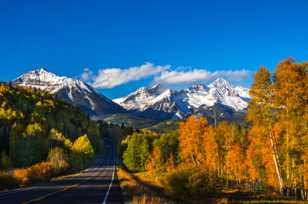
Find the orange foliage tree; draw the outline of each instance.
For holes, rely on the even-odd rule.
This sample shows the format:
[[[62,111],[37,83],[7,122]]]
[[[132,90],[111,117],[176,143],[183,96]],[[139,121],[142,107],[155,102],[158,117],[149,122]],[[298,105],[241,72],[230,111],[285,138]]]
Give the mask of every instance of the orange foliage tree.
[[[215,136],[215,129],[211,126],[207,128],[206,127],[203,138],[204,149],[205,153],[203,163],[204,161],[205,168],[211,171],[217,171],[218,169],[218,148]]]
[[[206,128],[208,124],[206,118],[202,117],[190,116],[186,121],[181,123],[179,129],[179,139],[180,151],[181,159],[187,164],[193,164],[194,166],[198,166],[202,164],[204,160],[204,155],[203,139]]]

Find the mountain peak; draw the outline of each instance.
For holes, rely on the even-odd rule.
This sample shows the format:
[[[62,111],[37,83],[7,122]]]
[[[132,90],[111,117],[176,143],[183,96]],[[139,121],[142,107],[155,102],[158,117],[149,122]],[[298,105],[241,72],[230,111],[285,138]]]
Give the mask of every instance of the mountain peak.
[[[18,77],[15,81],[17,83],[26,82],[24,83],[31,81],[40,81],[49,82],[53,81],[55,82],[60,80],[66,77],[62,77],[58,76],[55,74],[46,70],[45,68],[40,68],[28,72]]]
[[[155,84],[155,85],[148,87],[141,87],[136,90],[136,91],[129,95],[144,94],[149,94],[151,95],[156,94],[156,95],[161,93],[164,90],[162,89],[160,84]]]
[[[46,68],[42,67],[34,70],[33,69],[34,72],[41,73],[49,73],[49,72]]]
[[[202,84],[199,83],[199,84],[192,85],[189,89],[193,90],[202,91],[206,90],[206,86]]]
[[[157,83],[153,85],[149,88],[152,89],[156,89],[161,87],[162,86],[158,83]]]
[[[209,83],[209,87],[232,87],[231,83],[227,80],[222,78],[218,78],[215,80],[210,84]]]
[[[49,93],[54,94],[65,101],[72,103],[80,107],[87,113],[101,117],[103,115],[107,113],[117,112],[121,112],[123,109],[102,95],[98,94],[91,86],[82,81],[75,79],[63,76],[59,76],[42,68],[40,68],[27,72],[11,82],[16,85],[33,88],[49,92]]]
[[[38,75],[50,75],[57,76],[57,75],[49,71],[45,68],[41,67],[42,68],[35,69],[24,74],[23,75],[33,74]]]
[[[209,85],[199,84],[192,85],[190,88],[178,90],[162,89],[157,85],[147,88],[141,88],[125,97],[120,98],[113,100],[127,110],[138,110],[140,111],[153,110],[171,113],[172,112],[176,113],[180,112],[185,115],[203,110],[206,107],[212,107],[215,105],[221,105],[229,108],[235,111],[240,111],[245,110],[249,98],[248,93],[248,89],[238,86],[233,85],[228,81],[222,78],[218,78]]]

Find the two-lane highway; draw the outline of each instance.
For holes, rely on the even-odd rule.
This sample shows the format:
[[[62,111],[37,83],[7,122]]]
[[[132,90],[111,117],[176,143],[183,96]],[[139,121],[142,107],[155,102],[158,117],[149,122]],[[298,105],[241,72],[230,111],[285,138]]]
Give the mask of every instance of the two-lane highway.
[[[114,204],[123,203],[121,191],[116,174],[115,153],[115,149],[111,141],[107,141],[107,148],[104,155],[99,155],[92,166],[76,175],[64,178],[65,179],[55,179],[48,183],[22,188],[0,193],[0,203],[7,203],[9,204],[18,203],[28,204],[33,203],[49,203],[58,204],[62,203],[71,204],[79,203],[92,204],[104,204],[109,203]]]

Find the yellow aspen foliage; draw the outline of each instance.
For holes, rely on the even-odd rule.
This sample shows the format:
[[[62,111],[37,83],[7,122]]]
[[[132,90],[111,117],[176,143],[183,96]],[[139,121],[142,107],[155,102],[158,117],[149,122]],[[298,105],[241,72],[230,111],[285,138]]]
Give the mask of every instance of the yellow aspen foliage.
[[[272,151],[270,142],[268,141],[261,146],[263,147],[260,147],[260,151],[262,156],[262,161],[264,168],[265,166],[265,171],[266,183],[270,186],[274,187],[279,188],[279,182],[276,171],[275,163]]]
[[[246,157],[245,164],[247,168],[249,181],[252,182],[256,182],[258,178],[258,172],[257,167],[254,163],[255,158],[257,151],[255,141],[252,141],[249,146],[246,153]]]
[[[78,137],[78,139],[74,141],[72,148],[73,151],[84,154],[85,156],[92,157],[94,156],[94,150],[89,139],[87,135],[83,135],[83,136]]]
[[[182,160],[186,163],[188,164],[192,164],[196,166],[200,165],[204,159],[204,153],[203,140],[205,129],[208,123],[206,119],[207,118],[201,117],[191,116],[185,121],[187,122],[183,122],[180,124],[179,133],[179,140],[181,155]]]
[[[241,153],[241,147],[237,144],[232,144],[226,156],[225,167],[229,173],[234,177],[232,178],[239,181],[242,180],[244,174],[243,169],[244,171],[243,159],[244,159],[242,154]]]
[[[166,167],[167,172],[170,172],[174,170],[176,166],[175,159],[173,155],[174,154],[171,154],[167,161],[167,166],[166,164],[167,169]]]
[[[205,153],[205,158],[203,162],[205,166],[208,170],[215,171],[217,171],[218,165],[218,147],[216,141],[215,134],[215,130],[214,128],[210,126],[211,127],[206,128],[206,130],[204,133],[203,141]]]
[[[147,161],[146,166],[146,170],[152,175],[156,174],[155,173],[155,171],[159,170],[159,168],[161,168],[160,156],[160,152],[158,148],[154,148],[151,155],[151,158]]]

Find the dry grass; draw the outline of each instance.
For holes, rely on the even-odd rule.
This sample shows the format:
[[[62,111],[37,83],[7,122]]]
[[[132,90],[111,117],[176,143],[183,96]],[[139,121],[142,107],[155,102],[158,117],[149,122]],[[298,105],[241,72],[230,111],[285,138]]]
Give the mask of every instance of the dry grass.
[[[28,171],[29,179],[33,182],[38,182],[45,181],[49,180],[55,171],[50,163],[46,162],[42,162],[37,164],[36,164],[29,168],[28,167]]]
[[[153,190],[152,188],[161,188],[161,184],[153,179],[145,173],[132,174],[121,168],[119,168],[117,174],[120,181],[120,185],[122,189],[126,201],[127,201],[133,204],[173,204],[177,203],[164,197],[163,192],[158,192]]]
[[[140,173],[132,174],[123,169],[119,168],[118,171],[118,175],[120,182],[121,187],[126,198],[126,203],[139,204],[171,204],[184,203],[165,198],[165,192],[158,193],[150,187],[156,187],[160,189],[164,189],[165,185],[164,187],[158,180],[156,180],[145,172],[146,173]],[[190,203],[198,204],[209,203],[219,204],[230,203],[301,203],[308,203],[307,201],[303,201],[289,200],[281,199],[276,193],[256,194],[251,194],[248,192],[244,192],[238,189],[232,188],[223,189],[221,193],[217,196],[202,201],[191,201]]]
[[[26,168],[21,168],[15,169],[10,172],[0,172],[0,189],[6,189],[21,186],[19,187],[25,186],[30,183],[41,182],[50,180],[51,178],[59,173],[58,169],[55,168],[51,163],[47,162],[41,162]]]
[[[174,202],[170,201],[165,200],[167,199],[160,198],[160,197],[147,194],[145,194],[141,196],[134,196],[132,202],[132,204],[174,204]]]
[[[29,171],[25,168],[21,168],[19,169],[15,169],[12,174],[13,179],[15,179],[20,186],[24,186],[24,185],[28,184],[29,180]]]

